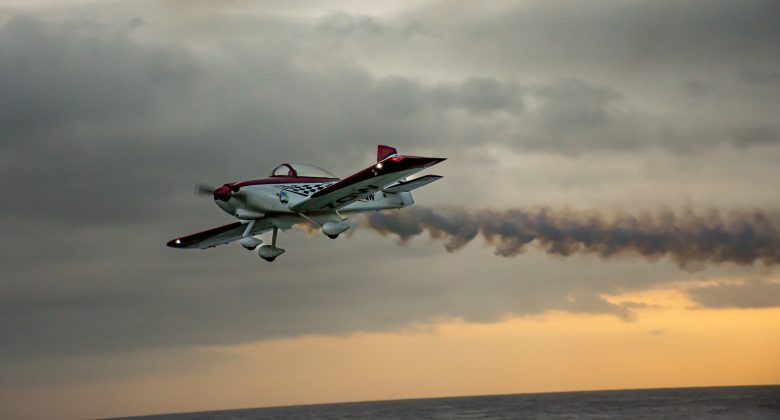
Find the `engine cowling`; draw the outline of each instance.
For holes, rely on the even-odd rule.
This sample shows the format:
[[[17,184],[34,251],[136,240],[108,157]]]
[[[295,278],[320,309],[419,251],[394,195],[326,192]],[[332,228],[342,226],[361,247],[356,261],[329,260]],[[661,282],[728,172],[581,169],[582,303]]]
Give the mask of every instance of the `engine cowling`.
[[[343,221],[337,222],[331,221],[326,223],[322,225],[322,232],[329,237],[333,237],[337,236],[350,228],[349,224]]]

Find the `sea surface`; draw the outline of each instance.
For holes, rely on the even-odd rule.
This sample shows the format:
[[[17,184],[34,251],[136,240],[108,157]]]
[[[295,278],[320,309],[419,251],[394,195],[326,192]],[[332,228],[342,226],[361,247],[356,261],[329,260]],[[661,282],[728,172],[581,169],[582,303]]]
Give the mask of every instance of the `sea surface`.
[[[780,419],[780,385],[773,386],[715,387],[545,393],[399,400],[241,409],[220,411],[167,414],[138,417],[132,419],[177,420],[187,419],[202,420],[293,419],[372,419],[376,418],[397,419],[512,419],[520,418],[541,419],[645,419]]]

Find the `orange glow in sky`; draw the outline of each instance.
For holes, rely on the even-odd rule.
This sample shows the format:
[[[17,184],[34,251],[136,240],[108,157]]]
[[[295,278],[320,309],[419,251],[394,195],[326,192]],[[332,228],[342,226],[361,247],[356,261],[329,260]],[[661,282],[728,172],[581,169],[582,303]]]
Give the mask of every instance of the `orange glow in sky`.
[[[0,397],[7,410],[15,416],[36,417],[58,413],[67,417],[94,417],[104,415],[133,414],[328,402],[575,390],[763,384],[780,383],[780,308],[711,310],[697,309],[679,292],[669,289],[608,298],[614,301],[643,302],[649,306],[638,310],[637,320],[628,323],[611,316],[556,313],[533,317],[511,318],[496,324],[475,324],[447,321],[393,333],[368,333],[337,337],[313,336],[267,341],[235,346],[202,348],[198,351],[211,354],[223,361],[182,373],[69,385],[20,388]],[[49,402],[45,408],[33,403],[44,395]]]

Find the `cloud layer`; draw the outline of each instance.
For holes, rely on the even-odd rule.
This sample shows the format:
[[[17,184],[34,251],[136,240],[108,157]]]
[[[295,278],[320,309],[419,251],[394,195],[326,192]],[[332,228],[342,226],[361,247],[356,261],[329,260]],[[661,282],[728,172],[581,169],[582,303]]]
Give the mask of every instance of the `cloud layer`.
[[[723,284],[700,287],[690,289],[687,293],[696,303],[705,308],[763,308],[780,306],[780,284],[762,279],[753,279],[745,281],[741,284]]]
[[[445,318],[490,322],[515,314],[537,314],[556,310],[632,317],[629,308],[607,302],[602,296],[677,282],[752,275],[759,261],[770,268],[777,262],[777,221],[772,208],[737,215],[675,212],[610,217],[564,210],[531,211],[498,210],[534,205],[586,208],[605,203],[619,207],[649,202],[672,208],[751,208],[780,202],[775,192],[780,148],[776,112],[780,105],[777,8],[776,2],[554,2],[505,2],[476,8],[469,2],[412,6],[390,14],[295,8],[284,2],[236,2],[224,7],[171,3],[119,1],[20,13],[4,9],[0,27],[0,173],[5,181],[0,223],[0,370],[18,367],[6,382],[48,375],[35,361],[246,342],[273,337],[397,329]],[[403,152],[446,156],[445,179],[419,192],[416,201],[429,207],[367,219],[375,228],[409,237],[426,229],[455,249],[481,234],[504,256],[525,252],[528,241],[553,254],[583,253],[606,257],[640,254],[660,261],[611,258],[605,265],[583,258],[552,259],[531,250],[520,260],[498,259],[476,247],[467,247],[456,257],[416,240],[403,249],[367,231],[337,242],[293,232],[282,237],[289,254],[270,266],[234,246],[203,253],[180,253],[163,247],[169,238],[228,222],[209,201],[191,195],[195,182],[220,183],[260,177],[282,160],[310,160],[345,176],[370,163],[377,143],[396,145]],[[713,261],[694,274],[679,271],[665,256],[689,268]],[[464,210],[440,211],[438,204]]]

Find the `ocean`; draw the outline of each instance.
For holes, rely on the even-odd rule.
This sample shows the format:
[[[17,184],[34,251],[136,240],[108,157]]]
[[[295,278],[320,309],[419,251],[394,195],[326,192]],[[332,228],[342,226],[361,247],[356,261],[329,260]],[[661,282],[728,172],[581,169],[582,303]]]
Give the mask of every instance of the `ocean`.
[[[154,415],[128,418],[150,420],[238,420],[261,419],[473,419],[614,419],[780,419],[780,385],[769,386],[714,387],[543,393],[397,400],[307,405]]]

